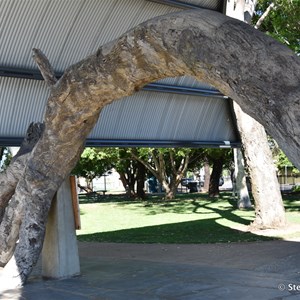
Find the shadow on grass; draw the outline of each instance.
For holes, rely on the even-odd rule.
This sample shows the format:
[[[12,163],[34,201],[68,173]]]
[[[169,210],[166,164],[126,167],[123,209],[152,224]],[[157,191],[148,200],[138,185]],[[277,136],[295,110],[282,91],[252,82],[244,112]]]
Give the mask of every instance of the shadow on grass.
[[[94,192],[87,194],[78,194],[80,204],[97,203],[117,203],[121,205],[125,205],[129,203],[136,203],[141,202],[148,203],[146,202],[157,203],[162,203],[167,204],[173,201],[165,200],[163,199],[165,194],[163,193],[159,193],[147,194],[147,198],[143,200],[139,199],[128,198],[128,197],[125,193],[115,194],[108,194],[104,195],[99,192]],[[208,197],[204,194],[197,193],[193,194],[185,193],[177,193],[175,202],[176,201],[193,199],[198,198],[196,199],[202,198],[204,199]]]
[[[125,193],[110,195],[103,195],[102,193],[96,192],[91,192],[93,193],[84,194],[80,194],[78,195],[79,201],[80,204],[99,203],[121,202],[129,202],[133,200],[129,200]]]
[[[278,238],[259,236],[254,234],[233,229],[222,225],[217,222],[217,220],[222,218],[213,218],[202,220],[192,221],[170,224],[151,226],[107,232],[81,235],[77,236],[79,241],[125,243],[176,243],[180,244],[215,243],[246,242],[268,240],[274,240]]]
[[[209,243],[232,242],[246,242],[253,241],[274,240],[280,238],[260,236],[249,232],[240,231],[229,227],[223,220],[227,220],[236,224],[249,225],[254,216],[253,209],[249,211],[241,211],[235,208],[235,202],[230,193],[222,193],[220,198],[210,198],[205,194],[179,194],[176,200],[172,201],[164,201],[154,197],[145,201],[126,201],[126,196],[120,201],[107,201],[110,202],[116,202],[116,205],[126,207],[126,209],[139,210],[146,216],[163,214],[167,213],[186,214],[195,214],[204,217],[199,220],[168,224],[143,227],[82,235],[78,235],[78,240],[83,241],[105,242],[128,243]],[[300,203],[299,195],[285,195],[284,200],[286,211],[299,211]]]
[[[208,216],[209,215],[216,215],[216,214],[222,218],[229,220],[233,222],[245,225],[249,225],[250,221],[246,218],[237,215],[232,212],[238,211],[235,207],[236,202],[232,199],[231,195],[225,194],[222,195],[218,198],[210,198],[205,194],[196,194],[192,196],[184,196],[180,199],[174,201],[154,202],[148,202],[143,206],[146,210],[146,215],[154,215],[167,213],[186,214],[195,214]],[[249,209],[244,211],[244,215],[247,215],[246,211],[252,211],[255,209]],[[132,207],[132,210],[136,210],[136,207]],[[125,204],[117,204],[120,205],[127,205]]]
[[[193,200],[194,207],[195,205],[194,212],[197,213],[198,209],[201,209],[205,208],[221,216],[221,218],[223,218],[227,220],[233,221],[233,222],[245,225],[250,225],[250,221],[234,214],[232,212],[236,210],[232,208],[228,209],[221,209],[212,207],[204,204],[205,205],[200,205],[198,202],[194,201]]]
[[[294,192],[296,193],[285,193],[282,195],[283,197],[285,209],[288,212],[299,212],[300,210],[300,193],[298,192]]]

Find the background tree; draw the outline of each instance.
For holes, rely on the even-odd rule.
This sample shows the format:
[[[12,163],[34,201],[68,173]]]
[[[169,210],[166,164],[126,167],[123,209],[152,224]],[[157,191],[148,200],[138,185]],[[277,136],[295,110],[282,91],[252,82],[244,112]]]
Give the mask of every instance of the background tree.
[[[234,168],[231,168],[231,177],[233,188],[233,193],[234,197],[237,196],[237,208],[240,209],[245,209],[252,208],[252,204],[250,198],[248,188],[245,168],[244,157],[243,153],[241,149],[233,149],[234,157]]]
[[[192,150],[185,148],[161,148],[157,149],[151,148],[141,148],[136,151],[131,151],[132,157],[137,161],[144,165],[158,180],[161,184],[165,192],[165,198],[169,200],[173,199],[176,194],[178,186],[185,174],[187,170],[190,157]]]
[[[220,177],[221,179],[223,169],[226,165],[227,169],[229,169],[229,167],[232,163],[233,158],[231,149],[208,149],[207,152],[207,156],[210,164],[212,168],[212,171],[210,176],[209,189],[208,193],[210,197],[218,197],[220,192],[219,189],[220,181]]]
[[[75,168],[73,169],[72,174],[86,178],[88,184],[87,188],[80,186],[81,188],[85,189],[89,192],[93,190],[92,184],[92,180],[97,177],[100,177],[108,171],[114,168],[119,173],[121,181],[129,197],[145,199],[144,186],[145,175],[143,166],[141,166],[134,160],[132,158],[127,148],[110,147],[106,148],[101,148],[85,148]],[[135,191],[135,184],[138,183],[137,187],[137,191]]]
[[[141,191],[139,197],[137,194],[135,187],[138,178],[139,166],[136,160],[132,159],[131,152],[130,154],[131,149],[129,148],[118,148],[118,158],[115,163],[114,166],[116,170],[119,174],[120,175],[120,179],[128,196],[131,198],[135,198],[140,197],[142,200],[145,196]],[[139,176],[141,177],[142,176],[139,172]]]
[[[278,170],[283,170],[286,166],[291,168],[292,170],[292,174],[296,175],[300,173],[299,169],[296,168],[291,162],[281,149],[279,147],[275,140],[269,137],[269,144],[272,152],[273,158],[273,159]]]
[[[86,178],[87,182],[87,192],[93,191],[92,180],[97,177],[100,177],[108,171],[112,169],[117,158],[117,152],[115,148],[99,148],[87,147],[83,152],[80,158],[72,172],[72,174]],[[83,188],[85,187],[80,187]]]
[[[286,166],[291,168],[292,170],[292,174],[296,175],[300,173],[300,171],[294,166],[283,152],[283,151],[279,149],[279,152],[274,156],[276,165],[279,170],[283,170]]]
[[[209,160],[207,156],[205,156],[203,162],[204,174],[204,178],[203,191],[208,193],[209,192],[210,180],[210,169]]]
[[[239,130],[243,147],[243,151],[251,180],[253,196],[255,203],[255,214],[256,216],[252,226],[257,228],[282,227],[286,224],[284,207],[277,178],[272,159],[271,151],[268,146],[267,137],[264,126],[251,117],[240,107],[238,103],[234,103],[233,106],[237,122],[237,126]],[[245,15],[242,5],[243,1],[241,1],[236,3],[243,9],[239,9],[240,14],[234,14],[234,17],[240,19],[241,21],[245,21]],[[245,180],[240,176],[236,176],[237,186],[242,187]],[[241,173],[242,164],[242,160],[237,160],[237,166],[239,166],[239,170],[235,170],[237,175]],[[262,14],[260,21],[266,16],[272,7],[272,4],[266,12]],[[242,193],[238,191],[239,198],[238,202],[239,204],[243,200]],[[247,202],[250,204],[249,197],[247,197],[245,203],[241,206],[245,206]],[[238,182],[239,178],[243,181]]]
[[[144,199],[146,198],[145,187],[145,182],[147,171],[145,165],[141,163],[138,160],[137,165],[137,190],[136,195],[138,199]]]

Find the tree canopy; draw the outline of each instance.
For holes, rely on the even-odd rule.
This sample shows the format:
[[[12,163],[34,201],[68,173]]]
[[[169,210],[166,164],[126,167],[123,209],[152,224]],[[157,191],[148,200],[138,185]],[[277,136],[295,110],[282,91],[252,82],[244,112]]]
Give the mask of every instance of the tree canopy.
[[[300,55],[300,0],[259,0],[256,7],[256,12],[253,18],[253,22],[256,23],[269,6],[272,4],[274,5],[266,17],[261,24],[259,28],[262,31],[266,33],[287,46]]]
[[[118,156],[118,149],[114,148],[101,148],[87,147],[83,152],[80,158],[75,167],[72,171],[72,174],[84,177],[91,181],[95,178],[102,176],[106,172],[112,169],[116,163]]]

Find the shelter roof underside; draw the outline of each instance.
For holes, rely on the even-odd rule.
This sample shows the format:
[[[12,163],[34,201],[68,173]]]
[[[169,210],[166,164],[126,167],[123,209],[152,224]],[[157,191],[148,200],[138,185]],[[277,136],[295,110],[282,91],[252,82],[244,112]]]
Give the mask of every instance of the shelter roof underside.
[[[30,0],[26,1],[10,0],[1,0],[0,5],[0,94],[0,144],[5,145],[18,145],[22,139],[30,122],[42,120],[48,95],[48,89],[42,80],[32,59],[32,48],[39,48],[47,55],[56,73],[60,74],[69,66],[94,52],[102,45],[116,38],[134,26],[150,18],[195,7],[202,7],[222,11],[224,0],[192,0],[188,1],[162,0],[153,1],[147,0],[112,0],[108,1],[92,0]],[[88,144],[98,146],[112,145],[117,146],[154,146],[209,146],[238,145],[239,140],[231,110],[230,100],[219,93],[214,88],[189,77],[165,78],[149,85],[132,96],[119,100],[104,108],[98,122],[87,140]]]

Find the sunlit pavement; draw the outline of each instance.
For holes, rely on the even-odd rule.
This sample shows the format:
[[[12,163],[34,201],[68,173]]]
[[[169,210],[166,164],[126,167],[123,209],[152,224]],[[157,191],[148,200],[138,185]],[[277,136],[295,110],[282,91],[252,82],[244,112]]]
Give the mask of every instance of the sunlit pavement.
[[[261,299],[300,299],[300,244],[296,242],[271,241],[269,242],[230,244],[198,245],[155,245],[111,244],[79,243],[79,248],[81,259],[81,276],[74,278],[62,280],[42,280],[40,276],[40,267],[36,268],[27,285],[22,289],[6,291],[1,295],[1,299],[30,299],[34,300],[61,299],[131,299]]]

